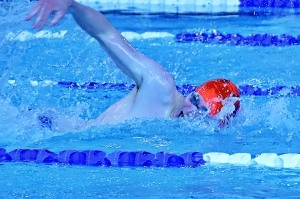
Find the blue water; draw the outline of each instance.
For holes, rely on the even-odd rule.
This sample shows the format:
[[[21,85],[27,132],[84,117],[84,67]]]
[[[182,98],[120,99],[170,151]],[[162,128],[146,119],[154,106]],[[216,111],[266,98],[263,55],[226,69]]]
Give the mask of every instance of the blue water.
[[[266,97],[242,96],[240,114],[231,123],[230,127],[222,129],[212,122],[208,125],[204,121],[185,119],[140,119],[117,125],[95,127],[83,132],[71,132],[51,131],[40,126],[36,118],[40,114],[54,114],[57,121],[73,124],[79,119],[88,119],[95,118],[111,104],[125,95],[127,91],[100,89],[96,90],[70,89],[57,86],[33,86],[30,82],[48,80],[57,81],[129,83],[134,83],[118,70],[104,51],[67,16],[58,26],[45,29],[54,32],[68,30],[63,39],[51,38],[29,39],[25,41],[9,40],[7,36],[10,32],[17,33],[24,31],[37,32],[30,29],[31,23],[23,21],[29,7],[26,3],[19,5],[6,4],[1,9],[1,13],[0,54],[0,146],[9,150],[20,148],[46,148],[56,152],[66,149],[84,150],[91,149],[99,149],[108,153],[118,150],[143,150],[155,153],[161,151],[173,152],[178,154],[189,151],[236,153],[245,152],[255,156],[262,153],[300,153],[299,112],[300,114],[299,97],[283,97],[270,95]],[[211,165],[195,168],[102,168],[74,166],[45,165],[17,163],[4,163],[0,165],[2,173],[0,183],[0,198],[123,198],[287,198],[296,198],[300,195],[299,186],[299,169],[268,168],[263,166]],[[283,85],[288,86],[300,85],[299,79],[300,69],[299,46],[274,47],[244,46],[192,43],[176,43],[172,37],[130,40],[132,45],[167,68],[173,76],[177,85],[188,84],[199,84],[209,79],[224,77],[229,79],[238,85],[253,85],[263,88]],[[129,31],[138,33],[151,32],[166,32],[174,35],[181,32],[193,32],[205,29],[215,29],[221,32],[247,34],[254,33],[291,34],[296,36],[300,27],[296,16],[291,15],[278,17],[267,16],[133,16],[111,14],[106,16],[120,32]],[[15,79],[15,83],[7,83]]]

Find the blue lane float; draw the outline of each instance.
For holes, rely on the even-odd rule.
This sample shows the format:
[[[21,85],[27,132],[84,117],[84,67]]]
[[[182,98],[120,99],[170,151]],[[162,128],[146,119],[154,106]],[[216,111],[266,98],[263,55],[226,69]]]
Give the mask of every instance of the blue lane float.
[[[8,152],[4,148],[0,148],[0,162],[30,162],[48,164],[82,165],[93,166],[100,166],[109,167],[113,166],[118,167],[122,166],[141,167],[195,167],[200,166],[205,164],[202,153],[198,152],[189,152],[179,155],[171,153],[165,152],[159,152],[155,154],[149,152],[143,151],[135,151],[131,152],[125,151],[116,151],[108,155],[104,152],[100,150],[87,150],[83,151],[71,150],[66,150],[56,153],[46,149],[16,149],[12,151]]]
[[[300,6],[300,0],[264,0],[259,1],[257,0],[240,0],[240,4],[239,7],[257,7],[262,8],[260,7],[267,8],[271,8],[275,7],[280,8],[299,8]]]
[[[278,155],[274,153],[265,153],[253,155],[249,153],[238,153],[230,154],[219,152],[210,152],[203,154],[199,152],[189,152],[178,155],[166,152],[151,153],[144,151],[116,151],[107,155],[106,153],[100,150],[87,150],[83,151],[73,150],[64,150],[56,153],[46,149],[16,149],[9,152],[4,148],[0,148],[0,163],[11,162],[27,162],[41,164],[46,164],[50,165],[54,164],[63,165],[77,165],[84,166],[107,167],[172,167],[170,168],[179,167],[188,167],[195,168],[203,165],[216,164],[232,164],[248,166],[253,165],[258,165],[279,168],[300,168],[300,154],[296,153],[290,153]]]
[[[212,31],[203,32],[195,33],[188,33],[186,32],[177,34],[174,41],[182,43],[195,42],[207,43],[222,44],[239,45],[262,46],[285,46],[300,45],[300,34],[296,37],[288,34],[277,35],[271,34],[251,34],[247,36],[242,35],[237,33],[222,33],[214,30]]]
[[[277,86],[269,88],[263,89],[253,85],[240,85],[242,86],[238,86],[239,91],[241,95],[265,96],[300,96],[300,86]],[[90,82],[82,84],[79,84],[75,82],[65,81],[61,81],[57,83],[58,85],[66,88],[83,89],[105,89],[126,90],[130,90],[134,88],[136,86],[133,84],[126,84],[122,83],[118,84],[114,83],[104,83]],[[186,95],[192,92],[196,89],[198,85],[189,84],[185,84],[181,86],[177,86],[177,90],[184,95]]]

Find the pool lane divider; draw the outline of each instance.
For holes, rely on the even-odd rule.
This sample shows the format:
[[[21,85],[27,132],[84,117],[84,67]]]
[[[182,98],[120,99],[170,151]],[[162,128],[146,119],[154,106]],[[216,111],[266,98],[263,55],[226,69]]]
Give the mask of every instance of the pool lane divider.
[[[281,8],[290,8],[294,9],[295,8],[299,8],[300,6],[300,0],[264,0],[260,1],[256,0],[239,0],[239,2],[237,5],[240,7],[249,7],[256,8],[254,7],[261,8],[272,8],[276,7]],[[213,0],[212,0],[213,2],[215,1]],[[218,2],[217,0],[216,2]]]
[[[179,33],[175,35],[167,32],[148,32],[140,33],[125,31],[121,33],[126,39],[130,41],[135,40],[143,40],[161,38],[174,38],[175,41],[179,43],[183,43],[198,42],[203,43],[222,44],[226,44],[240,46],[238,45],[259,46],[291,46],[300,44],[300,35],[296,36],[296,37],[290,34],[284,34],[278,35],[266,33],[260,34],[252,34],[245,36],[239,33],[226,33],[218,31],[214,29],[212,30],[202,30],[199,32],[185,32]],[[32,33],[26,30],[24,31],[10,32],[6,35],[6,39],[12,41],[19,41],[24,42],[33,39],[63,39],[66,35],[68,31],[66,30],[62,30],[58,32],[53,32],[49,30],[43,30],[36,33]],[[90,39],[91,42],[95,41],[94,39]]]
[[[175,41],[180,43],[199,42],[204,43],[225,44],[236,45],[265,46],[285,46],[300,45],[300,34],[296,37],[289,34],[276,35],[274,34],[251,34],[247,36],[242,35],[237,33],[227,33],[229,34],[219,32],[215,30],[214,31],[189,33],[187,32],[180,33],[175,36]]]
[[[87,150],[83,151],[71,150],[64,150],[56,153],[46,149],[17,149],[7,152],[5,148],[0,148],[0,162],[30,162],[44,164],[82,165],[87,166],[118,167],[128,166],[129,167],[196,167],[211,164],[230,164],[246,166],[257,165],[279,168],[300,168],[300,154],[293,153],[278,155],[275,153],[263,153],[253,157],[248,153],[239,153],[231,154],[216,152],[212,152],[203,154],[199,152],[188,152],[178,155],[173,153],[165,152],[152,153],[145,151],[116,151],[106,155],[105,151],[97,150]]]
[[[49,80],[39,81],[30,81],[32,86],[52,86],[57,85],[64,88],[77,89],[103,89],[126,90],[132,90],[135,86],[134,84],[116,83],[107,83],[89,82],[80,84],[75,82],[69,81],[57,81],[59,82]],[[300,96],[300,86],[276,86],[264,89],[254,85],[239,85],[238,88],[241,95],[251,96],[280,96],[295,97]],[[185,84],[181,86],[177,86],[177,90],[184,95],[187,95],[192,92],[196,89],[198,85],[190,84]],[[16,80],[9,80],[8,83],[13,85],[16,84]]]

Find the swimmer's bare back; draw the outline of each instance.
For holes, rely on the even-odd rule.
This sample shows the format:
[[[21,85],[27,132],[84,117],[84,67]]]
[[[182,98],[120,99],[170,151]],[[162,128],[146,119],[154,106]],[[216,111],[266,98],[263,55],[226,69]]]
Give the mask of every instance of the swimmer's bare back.
[[[35,5],[26,18],[26,20],[31,20],[35,15],[35,21],[32,27],[41,30],[45,25],[51,13],[55,12],[54,18],[50,21],[50,26],[57,24],[64,16],[67,11],[70,11],[77,24],[91,36],[95,38],[106,52],[108,53],[116,65],[127,75],[135,81],[136,87],[125,97],[111,106],[96,119],[87,122],[77,130],[84,129],[94,125],[105,124],[114,124],[135,118],[154,117],[177,117],[179,114],[177,108],[181,102],[185,100],[183,96],[178,92],[172,77],[168,71],[158,63],[139,52],[129,44],[125,38],[116,30],[100,12],[71,0],[39,0]]]

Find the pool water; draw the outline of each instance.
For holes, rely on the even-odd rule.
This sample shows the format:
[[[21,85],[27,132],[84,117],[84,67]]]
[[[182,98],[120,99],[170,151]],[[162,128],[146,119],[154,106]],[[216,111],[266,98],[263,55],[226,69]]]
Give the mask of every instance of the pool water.
[[[141,150],[155,153],[161,151],[171,152],[179,154],[189,151],[236,153],[249,153],[254,157],[262,153],[300,153],[299,145],[300,137],[299,126],[299,97],[282,95],[257,96],[245,95],[241,96],[241,111],[228,128],[221,128],[213,121],[185,119],[139,119],[116,125],[104,125],[80,132],[70,132],[54,131],[41,127],[37,119],[37,115],[55,115],[56,121],[73,126],[77,120],[95,118],[114,102],[126,94],[129,90],[107,89],[79,89],[59,87],[55,82],[70,81],[82,84],[86,82],[113,83],[124,83],[130,85],[133,81],[120,72],[99,45],[78,27],[69,15],[56,26],[52,28],[46,27],[50,34],[49,38],[38,38],[36,31],[31,29],[31,22],[22,21],[30,7],[25,3],[1,9],[1,24],[3,28],[0,34],[0,104],[0,147],[10,150],[21,148],[45,148],[57,152],[65,149],[84,150],[98,149],[110,153],[117,150],[132,151]],[[273,168],[257,165],[246,166],[242,165],[210,164],[195,168],[140,168],[92,167],[57,165],[44,165],[29,163],[1,163],[0,167],[2,172],[0,191],[0,198],[74,198],[74,196],[96,198],[263,198],[297,198],[300,194],[299,169]],[[300,26],[295,15],[275,16],[257,16],[237,15],[223,16],[127,15],[107,14],[108,20],[140,51],[162,64],[173,76],[177,85],[190,84],[200,84],[209,79],[224,77],[239,85],[252,85],[265,89],[277,86],[299,86],[300,69],[299,46],[240,46],[209,43],[177,43],[172,35],[184,32],[195,32],[214,29],[226,33],[238,33],[243,35],[268,33],[277,35],[286,34],[297,36]],[[152,38],[140,37],[146,31]],[[61,33],[61,38],[55,38],[55,33]]]

